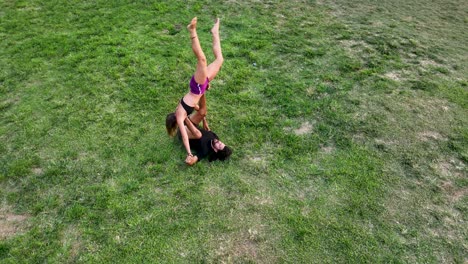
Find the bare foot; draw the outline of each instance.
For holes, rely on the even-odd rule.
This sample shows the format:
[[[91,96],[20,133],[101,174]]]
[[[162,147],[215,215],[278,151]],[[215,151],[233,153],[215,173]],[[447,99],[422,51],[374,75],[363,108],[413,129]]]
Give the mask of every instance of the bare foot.
[[[187,27],[188,30],[191,31],[195,30],[196,29],[197,21],[197,17],[194,17],[191,21],[191,22]]]
[[[211,33],[214,35],[219,35],[219,30],[220,22],[219,18],[216,18],[215,23],[212,29],[211,28]]]

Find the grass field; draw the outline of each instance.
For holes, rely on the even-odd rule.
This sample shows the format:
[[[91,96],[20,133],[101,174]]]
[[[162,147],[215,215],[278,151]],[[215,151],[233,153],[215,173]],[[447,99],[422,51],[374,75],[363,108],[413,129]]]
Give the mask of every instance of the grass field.
[[[411,1],[329,0],[307,1],[7,1],[0,1],[0,263],[466,263],[468,259],[467,192],[468,132],[468,3],[460,0]],[[199,37],[208,59],[212,61],[210,29],[215,17],[221,18],[221,36],[225,63],[207,95],[210,127],[235,151],[228,163],[203,161],[192,167],[184,165],[184,148],[165,133],[164,120],[187,90],[195,65],[186,26],[193,16],[198,16]]]

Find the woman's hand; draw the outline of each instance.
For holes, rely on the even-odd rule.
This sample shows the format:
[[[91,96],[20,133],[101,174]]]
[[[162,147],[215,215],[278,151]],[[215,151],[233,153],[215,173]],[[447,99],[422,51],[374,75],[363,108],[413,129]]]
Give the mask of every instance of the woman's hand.
[[[194,165],[198,160],[198,157],[191,154],[188,154],[185,160],[185,163],[190,166]]]

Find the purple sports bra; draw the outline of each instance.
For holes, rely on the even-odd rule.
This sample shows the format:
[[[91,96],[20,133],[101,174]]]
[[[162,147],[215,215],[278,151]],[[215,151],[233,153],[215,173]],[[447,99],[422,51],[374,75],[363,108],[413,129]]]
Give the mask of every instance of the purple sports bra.
[[[198,84],[195,80],[193,75],[190,82],[190,91],[194,94],[200,95],[205,93],[205,92],[209,87],[209,81],[208,76],[204,84]]]

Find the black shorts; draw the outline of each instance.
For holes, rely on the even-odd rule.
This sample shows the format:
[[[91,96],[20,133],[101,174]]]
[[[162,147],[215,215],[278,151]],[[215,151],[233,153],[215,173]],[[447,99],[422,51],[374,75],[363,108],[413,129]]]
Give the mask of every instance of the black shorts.
[[[184,109],[187,113],[187,116],[191,114],[194,110],[194,107],[192,107],[188,105],[184,102],[183,97],[180,102]]]

